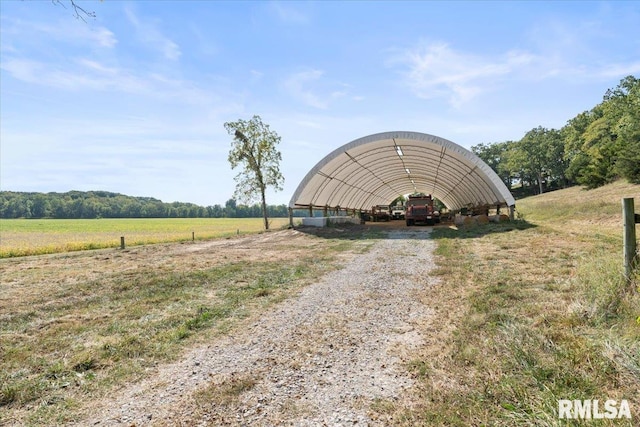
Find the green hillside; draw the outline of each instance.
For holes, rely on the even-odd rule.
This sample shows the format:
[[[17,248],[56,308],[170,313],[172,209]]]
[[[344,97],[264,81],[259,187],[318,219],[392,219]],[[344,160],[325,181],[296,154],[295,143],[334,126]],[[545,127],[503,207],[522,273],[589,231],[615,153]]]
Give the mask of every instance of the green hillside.
[[[621,181],[594,189],[588,190],[578,186],[517,200],[516,209],[526,220],[534,224],[542,225],[567,232],[578,233],[587,235],[596,233],[622,237],[621,220],[621,199],[631,197],[635,198],[636,211],[640,213],[640,185]]]

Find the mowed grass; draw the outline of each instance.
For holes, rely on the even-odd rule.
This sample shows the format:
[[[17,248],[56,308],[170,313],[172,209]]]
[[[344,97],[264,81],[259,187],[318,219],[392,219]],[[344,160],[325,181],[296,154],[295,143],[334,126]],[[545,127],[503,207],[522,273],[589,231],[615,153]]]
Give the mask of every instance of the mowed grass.
[[[397,404],[379,405],[395,425],[502,426],[615,425],[640,426],[640,297],[638,293],[639,274],[630,285],[623,279],[621,197],[635,197],[636,212],[640,211],[640,186],[619,182],[596,190],[568,189],[520,200],[517,205],[520,221],[456,229],[446,228],[436,230],[439,284],[425,292],[425,303],[435,308],[436,314],[428,334],[438,333],[439,345],[422,348],[407,365],[417,380],[421,403],[408,409]],[[559,420],[558,399],[600,399],[602,414],[605,399],[628,400],[633,419]]]
[[[190,255],[177,256],[176,250],[194,247],[190,245],[168,248],[169,256],[163,248],[143,247],[130,250],[51,255],[43,257],[5,259],[0,266],[13,266],[7,281],[0,282],[0,293],[7,304],[0,304],[0,425],[62,425],[80,421],[93,402],[110,395],[123,386],[153,373],[154,367],[180,358],[185,350],[221,334],[231,333],[247,322],[257,321],[259,314],[294,294],[302,287],[335,267],[341,253],[352,250],[360,251],[372,241],[303,237],[292,232],[285,239],[272,232],[229,251],[222,245]],[[105,273],[90,274],[91,269],[99,269],[98,263],[106,264]],[[73,273],[83,265],[89,272],[81,277]]]
[[[70,219],[66,220],[46,219],[0,219],[0,258],[66,252],[93,249],[120,247],[121,237],[125,237],[126,246],[193,240],[201,240],[240,234],[256,233],[265,229],[262,218],[208,218],[178,219],[170,218],[166,219]],[[270,218],[270,228],[278,229],[288,224],[288,218]]]

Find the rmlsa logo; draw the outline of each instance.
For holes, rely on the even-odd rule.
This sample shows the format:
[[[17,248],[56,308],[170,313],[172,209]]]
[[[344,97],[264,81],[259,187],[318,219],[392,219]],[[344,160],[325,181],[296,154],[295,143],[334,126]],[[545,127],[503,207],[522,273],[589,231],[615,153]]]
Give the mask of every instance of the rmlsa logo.
[[[560,399],[558,402],[558,417],[562,419],[609,419],[624,418],[631,419],[630,407],[628,401],[624,399],[619,401],[609,399],[601,406],[600,401],[596,399],[592,400],[572,400]]]

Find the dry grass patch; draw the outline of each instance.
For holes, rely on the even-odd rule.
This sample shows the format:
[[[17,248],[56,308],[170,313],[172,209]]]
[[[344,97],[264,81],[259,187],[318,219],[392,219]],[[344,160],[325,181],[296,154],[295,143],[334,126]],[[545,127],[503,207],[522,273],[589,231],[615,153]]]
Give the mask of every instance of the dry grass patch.
[[[257,384],[258,380],[252,373],[233,373],[229,376],[221,380],[212,380],[210,384],[193,394],[193,399],[196,406],[206,412],[208,407],[215,406],[230,406],[238,401],[242,393],[252,389]]]
[[[558,399],[628,399],[633,420],[592,420],[590,425],[637,425],[640,411],[640,297],[627,286],[621,276],[621,227],[613,219],[589,228],[584,225],[606,212],[619,210],[621,193],[611,197],[590,217],[587,208],[591,195],[572,188],[567,194],[551,193],[549,201],[542,196],[518,202],[528,220],[508,224],[491,224],[474,228],[436,230],[439,284],[425,292],[425,302],[438,312],[425,334],[431,341],[416,353],[407,367],[418,381],[418,404],[412,399],[391,409],[387,406],[372,408],[390,415],[394,425],[451,425],[542,426],[571,425],[557,419]],[[565,204],[577,209],[582,217],[579,224],[566,221],[575,217],[572,209]],[[628,190],[628,186],[617,184],[607,191]],[[640,186],[633,186],[637,195]]]
[[[316,277],[334,268],[340,261],[338,255],[359,246],[342,239],[321,239],[290,230],[229,240],[225,245],[217,245],[215,241],[184,245],[166,245],[150,246],[128,251],[107,251],[1,260],[11,280],[0,284],[0,424],[17,425],[64,424],[79,419],[85,405],[124,384],[141,378],[157,365],[178,359],[187,349],[217,334],[225,333],[293,294]],[[230,383],[227,395],[231,398],[239,385],[248,386],[245,380]],[[269,254],[277,254],[277,262],[271,261]]]

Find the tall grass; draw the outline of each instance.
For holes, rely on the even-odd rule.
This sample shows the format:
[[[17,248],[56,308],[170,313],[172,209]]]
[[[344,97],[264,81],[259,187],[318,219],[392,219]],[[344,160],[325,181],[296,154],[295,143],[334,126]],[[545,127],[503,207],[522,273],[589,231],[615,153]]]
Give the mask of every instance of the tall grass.
[[[435,318],[430,330],[444,331],[439,348],[423,348],[407,366],[420,381],[418,389],[423,403],[416,408],[404,409],[396,405],[395,419],[397,425],[453,425],[537,426],[580,425],[576,422],[558,419],[558,399],[627,399],[631,405],[632,420],[590,420],[589,425],[638,425],[640,414],[640,300],[637,290],[639,276],[630,286],[622,276],[621,198],[640,195],[640,186],[618,183],[592,192],[573,188],[518,201],[518,209],[526,221],[470,228],[436,230],[439,285],[425,293],[425,300],[438,301]]]

